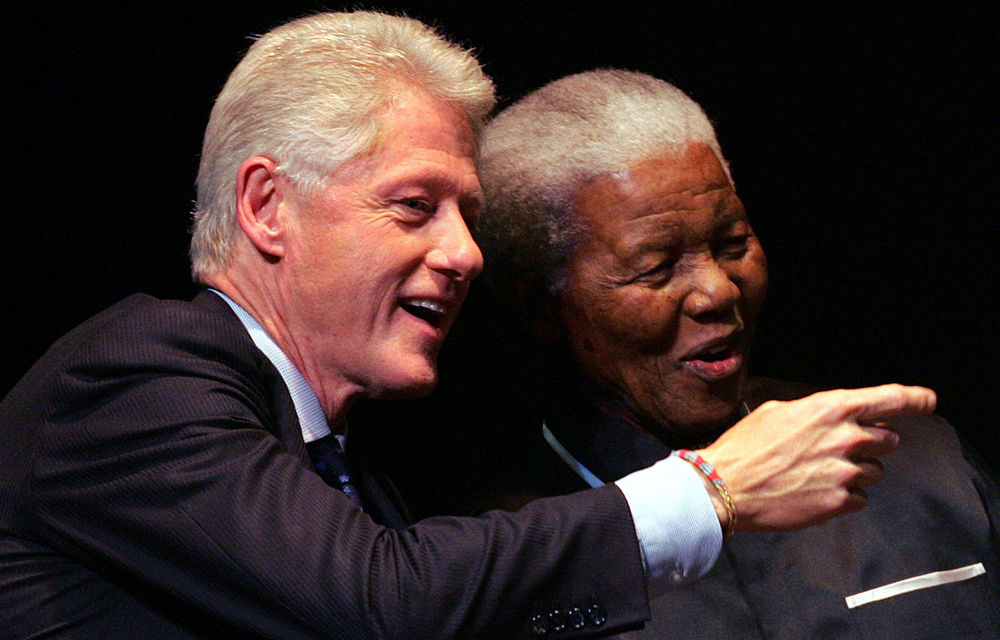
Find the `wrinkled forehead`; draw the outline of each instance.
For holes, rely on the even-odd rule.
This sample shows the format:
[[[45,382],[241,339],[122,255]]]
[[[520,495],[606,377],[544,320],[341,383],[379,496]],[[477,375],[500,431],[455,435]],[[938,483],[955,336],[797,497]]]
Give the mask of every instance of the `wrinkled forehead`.
[[[719,159],[707,145],[693,143],[678,153],[669,151],[653,155],[620,170],[602,174],[584,184],[576,193],[573,204],[582,222],[587,223],[613,216],[623,221],[631,220],[670,211],[700,210],[711,209],[721,216],[742,215],[742,210],[730,180]]]

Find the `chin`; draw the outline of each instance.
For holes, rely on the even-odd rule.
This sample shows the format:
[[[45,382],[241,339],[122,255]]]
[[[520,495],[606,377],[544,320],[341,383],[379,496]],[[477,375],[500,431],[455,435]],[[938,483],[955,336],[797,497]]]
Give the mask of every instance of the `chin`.
[[[662,406],[658,412],[661,417],[656,422],[659,428],[693,440],[716,432],[731,425],[738,414],[740,403],[740,396],[724,397],[710,394],[700,398],[693,398],[680,406]]]
[[[701,394],[692,394],[692,403],[693,407],[690,412],[692,416],[692,422],[707,425],[720,423],[729,419],[739,408],[744,397],[747,377],[744,371],[740,374],[704,389]]]
[[[376,398],[418,398],[426,396],[434,390],[438,381],[436,367],[427,365],[404,371],[398,371],[371,385],[369,397]]]

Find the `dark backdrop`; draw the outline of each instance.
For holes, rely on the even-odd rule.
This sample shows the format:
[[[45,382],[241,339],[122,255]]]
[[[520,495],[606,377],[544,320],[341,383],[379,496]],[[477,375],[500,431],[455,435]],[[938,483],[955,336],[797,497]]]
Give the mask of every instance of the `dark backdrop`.
[[[676,83],[699,101],[716,123],[741,195],[771,260],[771,290],[758,333],[754,372],[834,386],[859,386],[891,380],[929,385],[940,391],[940,410],[985,454],[996,460],[995,360],[1000,353],[998,187],[997,35],[1000,29],[998,4],[842,3],[823,9],[792,7],[764,10],[750,2],[538,3],[482,9],[479,3],[387,3],[368,6],[397,9],[441,26],[447,34],[474,47],[498,86],[503,104],[558,76],[603,65],[643,70]],[[40,2],[5,15],[4,79],[6,148],[3,316],[0,394],[5,392],[54,339],[87,316],[137,290],[168,297],[191,295],[186,259],[188,218],[202,132],[215,94],[249,42],[246,37],[323,5],[307,2],[266,3],[247,0],[145,8],[122,4]]]

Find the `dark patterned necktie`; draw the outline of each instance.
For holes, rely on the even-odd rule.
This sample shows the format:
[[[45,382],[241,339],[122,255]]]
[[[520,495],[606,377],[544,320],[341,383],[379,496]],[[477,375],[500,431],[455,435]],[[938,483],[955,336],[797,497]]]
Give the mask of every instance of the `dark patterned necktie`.
[[[344,493],[357,505],[361,507],[361,499],[357,487],[353,482],[352,477],[341,442],[332,433],[305,445],[317,471],[327,484],[340,490]]]

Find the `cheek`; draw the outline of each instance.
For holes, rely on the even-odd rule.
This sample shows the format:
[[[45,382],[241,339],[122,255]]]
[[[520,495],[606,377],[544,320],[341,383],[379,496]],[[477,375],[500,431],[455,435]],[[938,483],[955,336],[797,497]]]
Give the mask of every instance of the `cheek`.
[[[592,353],[601,351],[618,356],[667,352],[674,341],[677,329],[678,301],[665,290],[652,290],[633,287],[626,287],[613,294],[596,299],[585,308],[576,310],[586,318],[586,323],[578,323],[575,339],[577,347]],[[574,321],[570,318],[568,324]]]
[[[668,351],[674,342],[678,328],[679,308],[679,300],[667,289],[643,291],[642,295],[634,295],[619,305],[616,319],[619,326],[622,339],[630,340],[636,350],[647,353],[652,352],[658,353]]]

